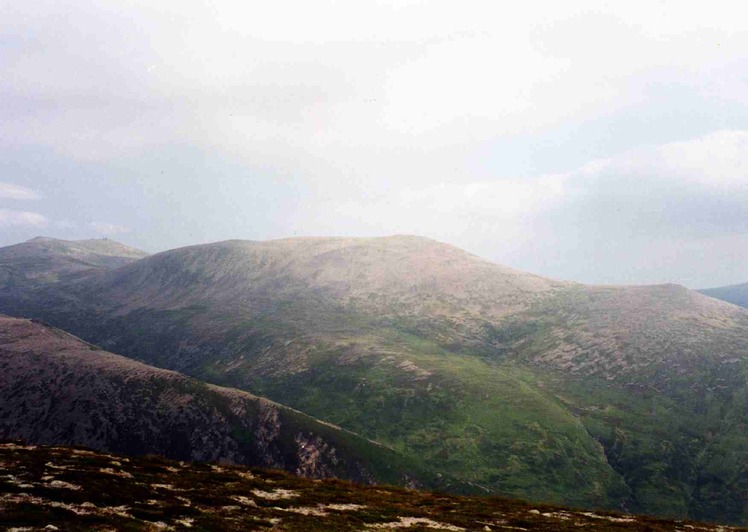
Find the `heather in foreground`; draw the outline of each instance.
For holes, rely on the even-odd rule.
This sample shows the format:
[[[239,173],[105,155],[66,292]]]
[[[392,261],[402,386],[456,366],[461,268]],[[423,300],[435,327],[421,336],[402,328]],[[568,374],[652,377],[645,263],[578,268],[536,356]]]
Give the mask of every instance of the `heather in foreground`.
[[[277,471],[222,465],[171,461],[159,457],[127,458],[78,448],[42,447],[6,443],[0,445],[0,519],[6,530],[370,530],[554,530],[677,530],[682,531],[739,530],[735,528],[610,513],[573,510],[490,497],[462,497],[383,486],[361,486],[338,480],[308,480]]]

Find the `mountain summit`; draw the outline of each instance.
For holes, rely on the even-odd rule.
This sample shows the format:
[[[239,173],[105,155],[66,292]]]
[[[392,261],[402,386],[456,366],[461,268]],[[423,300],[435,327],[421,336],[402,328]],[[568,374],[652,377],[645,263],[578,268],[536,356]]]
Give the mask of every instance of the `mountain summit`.
[[[61,240],[40,236],[23,243],[0,248],[0,289],[10,290],[20,286],[26,286],[55,281],[93,270],[115,268],[145,257],[147,253],[105,238],[74,241]]]

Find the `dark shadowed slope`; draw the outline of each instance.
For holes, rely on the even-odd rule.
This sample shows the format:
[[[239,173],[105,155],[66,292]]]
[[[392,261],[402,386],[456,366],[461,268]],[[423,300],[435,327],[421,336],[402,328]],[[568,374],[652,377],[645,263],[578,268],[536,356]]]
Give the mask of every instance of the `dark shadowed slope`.
[[[742,283],[742,284],[699,290],[699,292],[708,296],[718,299],[746,308],[748,308],[748,283]]]
[[[430,476],[398,455],[376,444],[249,393],[205,384],[174,372],[155,368],[101,350],[59,330],[30,321],[0,316],[0,438],[20,439],[32,443],[64,445],[83,445],[96,449],[133,455],[158,454],[178,459],[219,461],[284,469],[303,476],[322,478],[336,476],[366,483],[380,482],[430,484]]]
[[[252,391],[390,445],[441,470],[499,493],[530,499],[718,521],[748,522],[748,402],[748,312],[678,286],[610,287],[557,282],[496,265],[447,245],[414,236],[364,239],[295,239],[267,242],[232,241],[172,250],[117,268],[11,297],[0,297],[0,310],[43,318],[105,348],[208,381]]]
[[[151,531],[155,530],[246,531],[265,530],[307,532],[397,530],[481,531],[532,530],[552,532],[585,530],[604,531],[633,530],[655,532],[732,532],[737,528],[691,522],[661,520],[643,516],[574,510],[492,497],[460,497],[388,487],[366,487],[336,480],[312,481],[280,472],[231,466],[174,462],[154,457],[130,459],[83,449],[32,447],[0,442],[0,513],[6,526],[13,530],[114,530]]]
[[[6,290],[38,284],[52,282],[91,270],[115,268],[145,257],[147,253],[108,239],[96,239],[76,241],[68,241],[42,237],[37,237],[29,241],[11,246],[0,248],[0,289]]]

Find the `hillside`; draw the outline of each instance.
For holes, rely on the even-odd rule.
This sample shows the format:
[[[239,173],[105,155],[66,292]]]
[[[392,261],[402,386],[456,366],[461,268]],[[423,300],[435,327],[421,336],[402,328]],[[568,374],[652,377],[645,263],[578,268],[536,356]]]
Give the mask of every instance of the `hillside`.
[[[708,296],[728,302],[748,309],[748,283],[743,283],[741,284],[733,285],[701,290],[699,292]]]
[[[259,314],[285,304],[319,305],[367,315],[389,315],[394,318],[418,320],[424,317],[441,319],[457,324],[469,323],[474,318],[494,320],[523,308],[540,295],[561,287],[565,284],[502,267],[468,254],[454,247],[421,238],[403,236],[399,237],[362,239],[344,238],[299,238],[265,242],[233,241],[183,248],[154,255],[146,261],[97,278],[85,286],[86,290],[104,290],[102,296],[122,306],[122,312],[141,308],[146,304],[151,308],[166,308],[196,304],[214,303]]]
[[[95,239],[75,241],[67,241],[44,237],[38,237],[28,241],[14,245],[0,248],[0,290],[11,290],[18,287],[27,287],[46,282],[52,282],[91,270],[115,268],[145,257],[147,253],[108,239]]]
[[[0,439],[19,439],[29,443],[64,445],[83,445],[95,449],[131,455],[156,454],[183,460],[218,461],[283,469],[312,478],[341,477],[365,483],[391,483],[435,486],[433,475],[386,448],[267,400],[244,392],[205,384],[171,371],[159,369],[103,351],[59,330],[30,321],[0,316]]]
[[[736,528],[680,521],[666,521],[640,516],[602,512],[586,512],[491,497],[458,497],[386,487],[366,487],[336,480],[312,481],[269,470],[170,461],[154,457],[133,459],[76,448],[46,448],[6,443],[0,445],[0,509],[6,530],[208,530],[347,531],[404,529],[454,531],[481,531],[522,530],[557,531],[587,529],[600,531],[631,530],[698,532],[718,531],[729,532]]]
[[[108,349],[204,380],[260,394],[388,445],[447,474],[484,487],[487,492],[591,508],[601,507],[698,520],[748,523],[748,426],[748,378],[748,312],[674,285],[635,287],[588,286],[554,281],[493,264],[448,245],[421,238],[402,236],[366,239],[294,239],[266,242],[232,241],[184,248],[157,254],[119,268],[0,299],[0,310],[44,319]]]

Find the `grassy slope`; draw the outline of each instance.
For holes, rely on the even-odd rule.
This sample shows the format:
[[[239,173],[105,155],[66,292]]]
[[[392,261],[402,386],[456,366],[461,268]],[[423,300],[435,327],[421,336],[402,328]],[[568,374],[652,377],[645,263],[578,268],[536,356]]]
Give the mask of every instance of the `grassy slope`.
[[[541,375],[543,390],[583,423],[590,435],[604,446],[609,464],[622,475],[632,494],[626,504],[629,510],[669,516],[689,516],[707,520],[716,518],[744,524],[748,519],[745,495],[748,484],[748,363],[744,355],[748,336],[744,323],[732,325],[725,317],[714,331],[702,329],[687,312],[668,323],[658,323],[657,306],[663,294],[656,294],[642,307],[640,320],[629,323],[612,323],[606,306],[617,289],[605,288],[596,293],[572,288],[545,301],[493,331],[514,358],[532,366],[536,376]],[[623,327],[635,328],[639,335],[650,337],[651,350],[643,351],[636,345],[625,341],[608,342]],[[684,291],[675,289],[677,297],[693,297]]]
[[[607,463],[602,448],[592,439],[578,420],[527,382],[528,372],[516,367],[498,367],[477,358],[445,352],[423,340],[402,335],[391,340],[418,345],[408,350],[407,357],[393,355],[387,363],[366,358],[344,365],[328,353],[319,352],[311,370],[280,378],[250,380],[247,386],[266,391],[281,400],[394,446],[402,452],[421,457],[429,464],[451,474],[484,487],[492,493],[502,493],[539,500],[600,507],[617,507],[627,494],[623,484]],[[421,380],[418,371],[431,374]],[[406,364],[409,370],[404,372],[401,366]]]
[[[104,450],[134,455],[157,453],[180,459],[225,460],[252,465],[284,468],[314,477],[334,476],[368,482],[473,490],[447,477],[438,477],[418,461],[347,431],[321,422],[305,414],[247,393],[206,384],[173,372],[155,368],[101,350],[59,330],[26,320],[0,316],[0,437],[19,438],[35,443],[83,444]]]
[[[726,474],[717,466],[724,461],[722,453],[748,448],[745,433],[735,430],[718,445],[707,445],[708,431],[701,428],[722,423],[713,411],[696,415],[682,405],[701,401],[686,393],[687,402],[663,395],[640,399],[638,387],[597,377],[572,377],[526,361],[559,343],[551,331],[566,319],[543,312],[544,320],[508,320],[506,330],[490,330],[502,340],[490,350],[450,349],[405,330],[375,325],[365,319],[352,323],[341,317],[306,339],[300,333],[302,318],[296,320],[290,307],[263,318],[241,322],[197,308],[159,312],[148,311],[118,319],[96,329],[95,341],[120,339],[107,347],[129,354],[141,353],[158,354],[148,362],[169,367],[187,363],[179,369],[211,382],[247,389],[390,445],[424,463],[496,493],[586,507],[625,508],[634,511],[678,517],[746,522],[746,512],[739,502],[746,492],[743,470]],[[231,327],[217,336],[217,342],[185,346],[184,330],[200,331],[204,324],[224,321]],[[589,413],[609,410],[612,403],[627,414],[616,419]],[[424,379],[400,366],[407,361],[431,374]],[[652,408],[659,412],[659,417],[641,417]],[[345,335],[350,330],[372,334]],[[693,382],[693,371],[686,376],[686,383]],[[684,468],[697,472],[683,477]],[[691,449],[705,450],[703,457]]]
[[[111,337],[111,330],[130,330],[107,348],[128,354],[157,353],[164,357],[147,361],[168,367],[176,367],[207,381],[249,390],[391,446],[433,468],[493,492],[537,500],[591,507],[619,508],[628,495],[627,488],[606,461],[603,449],[587,432],[580,421],[534,383],[533,370],[512,364],[504,365],[459,351],[450,351],[432,341],[399,329],[378,327],[365,319],[351,324],[350,315],[327,325],[322,333],[289,343],[299,333],[294,325],[284,330],[282,322],[269,318],[248,320],[245,325],[219,335],[217,345],[203,344],[192,362],[193,348],[185,345],[182,330],[200,331],[203,319],[214,326],[223,319],[188,310],[128,316],[96,330],[104,338]],[[340,331],[357,330],[358,334],[347,336]],[[285,320],[298,324],[286,311]],[[262,331],[240,336],[239,331]],[[263,326],[265,319],[273,326]]]
[[[731,397],[719,398],[709,394],[701,396],[685,393],[679,396],[662,395],[659,391],[636,388],[614,387],[579,381],[560,380],[551,376],[546,382],[568,409],[579,417],[591,435],[605,446],[609,462],[617,470],[622,472],[631,492],[628,508],[633,511],[669,516],[689,515],[704,520],[719,519],[745,523],[748,451],[746,441],[748,413],[745,388]]]
[[[211,376],[261,392],[316,415],[391,444],[453,474],[497,492],[570,504],[614,507],[622,503],[631,510],[662,515],[745,522],[746,448],[746,408],[741,399],[746,393],[744,362],[726,364],[703,353],[685,366],[659,375],[646,368],[621,380],[555,371],[545,365],[530,363],[536,355],[553,349],[563,340],[552,333],[565,319],[544,310],[539,324],[529,319],[510,322],[502,337],[511,349],[493,351],[491,357],[473,356],[466,350],[451,351],[407,332],[379,329],[374,337],[335,338],[330,346],[321,341],[300,372],[287,374],[272,371],[263,379],[251,363],[228,370],[219,362],[205,369]],[[587,361],[600,352],[582,345],[576,360]],[[406,361],[432,374],[424,378],[399,366]],[[351,355],[373,350],[374,356]],[[720,351],[719,337],[713,349]]]
[[[220,348],[202,350],[201,365],[190,370],[208,380],[252,390],[392,446],[435,467],[498,493],[580,506],[621,507],[652,514],[745,522],[747,516],[742,494],[747,477],[743,464],[748,442],[741,416],[748,414],[740,399],[746,392],[743,364],[722,364],[701,355],[698,363],[660,376],[647,373],[647,367],[623,380],[560,372],[545,364],[533,363],[537,355],[556,349],[564,340],[580,349],[576,359],[584,362],[601,352],[554,333],[571,318],[559,310],[566,307],[557,301],[530,311],[528,315],[491,329],[493,349],[476,353],[467,348],[448,349],[408,330],[378,327],[365,320],[354,324],[340,319],[312,338],[287,345],[285,339],[300,334],[294,325],[285,329],[279,315],[249,321],[224,337],[234,339]],[[164,329],[175,322],[173,312],[163,321],[148,313],[149,327]],[[174,352],[167,342],[141,346],[141,352]],[[188,321],[187,312],[176,331],[200,327]],[[582,306],[575,299],[573,320],[583,320]],[[293,347],[314,344],[303,356]],[[647,389],[653,382],[668,383],[660,389]],[[227,355],[226,351],[242,353],[242,360]],[[346,330],[368,331],[345,337]],[[298,323],[287,310],[285,320]],[[249,330],[263,331],[259,334],[239,335]],[[162,359],[161,364],[175,364],[175,359]],[[155,337],[146,332],[139,339]]]

